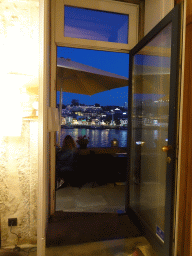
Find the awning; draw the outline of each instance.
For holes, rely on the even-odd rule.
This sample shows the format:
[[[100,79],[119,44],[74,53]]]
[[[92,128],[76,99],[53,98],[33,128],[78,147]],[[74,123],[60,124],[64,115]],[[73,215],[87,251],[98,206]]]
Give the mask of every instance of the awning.
[[[63,92],[78,93],[78,94],[93,95],[97,93],[117,88],[128,86],[128,78],[121,76],[108,72],[86,65],[63,58],[57,58],[57,90],[60,91],[61,87]]]

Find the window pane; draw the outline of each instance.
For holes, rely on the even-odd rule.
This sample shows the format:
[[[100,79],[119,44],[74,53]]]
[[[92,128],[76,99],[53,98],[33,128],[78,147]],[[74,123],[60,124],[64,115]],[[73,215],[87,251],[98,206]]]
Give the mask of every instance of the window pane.
[[[154,234],[158,236],[161,241],[164,241],[165,219],[166,180],[167,158],[167,154],[162,151],[162,147],[168,145],[169,115],[170,102],[169,104],[170,82],[171,54],[171,40],[172,24],[169,24],[134,56],[133,73],[133,82],[132,86],[133,90],[132,117],[132,149],[133,151],[131,159],[132,164],[130,193],[131,197],[131,205],[135,211],[139,214]]]
[[[67,37],[102,41],[128,44],[128,34],[129,16],[127,15],[101,11],[87,9],[68,6],[65,6],[64,11],[64,36]]]

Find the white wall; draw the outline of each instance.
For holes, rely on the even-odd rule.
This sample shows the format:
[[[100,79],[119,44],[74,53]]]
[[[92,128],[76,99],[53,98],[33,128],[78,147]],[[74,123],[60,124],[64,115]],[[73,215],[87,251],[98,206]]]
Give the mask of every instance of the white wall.
[[[144,35],[145,35],[169,13],[174,7],[174,0],[145,0],[145,18]]]
[[[10,233],[10,227],[8,227],[8,218],[18,218],[18,223],[17,227],[13,227],[11,231],[21,236],[18,245],[31,243],[36,244],[37,240],[37,199],[38,177],[38,114],[35,110],[38,101],[39,79],[39,0],[30,0],[26,1],[14,0],[1,0],[0,3],[0,115],[1,119],[0,132],[0,214],[2,247],[7,246],[15,246],[17,239],[16,235]]]

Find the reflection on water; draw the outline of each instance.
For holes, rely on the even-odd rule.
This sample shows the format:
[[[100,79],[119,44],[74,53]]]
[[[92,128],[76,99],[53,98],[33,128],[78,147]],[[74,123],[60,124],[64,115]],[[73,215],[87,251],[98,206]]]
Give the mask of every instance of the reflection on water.
[[[153,132],[153,136],[156,141],[158,138],[158,130],[154,130]]]
[[[103,130],[79,128],[69,129],[64,128],[62,129],[61,130],[61,138],[60,145],[62,145],[63,138],[67,135],[71,135],[75,141],[78,139],[78,136],[84,135],[88,136],[90,141],[89,142],[88,147],[109,147],[111,146],[111,142],[113,139],[117,139],[119,143],[119,147],[127,147],[127,130],[105,129]],[[141,137],[139,136],[135,141],[135,142],[140,141],[144,141],[147,148],[150,149],[156,148],[159,143],[161,142],[163,146],[168,144],[167,143],[167,133],[165,130],[161,129],[161,131],[156,129],[155,130],[151,129],[143,129]]]
[[[84,135],[88,136],[90,140],[88,146],[89,147],[110,147],[111,145],[111,140],[116,139],[117,139],[119,143],[119,147],[127,147],[127,130],[103,129],[105,130],[90,129],[80,128],[69,129],[63,128],[65,129],[61,129],[61,140],[60,145],[62,145],[62,142],[65,136],[67,135],[71,135],[75,141],[78,139],[78,136]]]

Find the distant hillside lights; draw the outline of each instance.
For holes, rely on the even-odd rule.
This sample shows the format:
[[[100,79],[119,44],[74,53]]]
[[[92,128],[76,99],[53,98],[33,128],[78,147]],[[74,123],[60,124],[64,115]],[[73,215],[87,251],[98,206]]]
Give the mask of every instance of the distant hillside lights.
[[[121,122],[120,126],[127,126],[128,124],[128,119],[121,119],[120,122]]]
[[[69,105],[62,109],[62,120],[61,124],[64,125],[77,125],[98,126],[103,126],[101,127],[108,126],[127,126],[128,121],[127,118],[127,112],[123,111],[119,108],[115,107],[114,109],[108,110],[103,110],[104,106],[103,108],[99,106],[84,106],[86,105],[80,106],[73,106]],[[108,108],[112,108],[112,106],[108,106]]]

